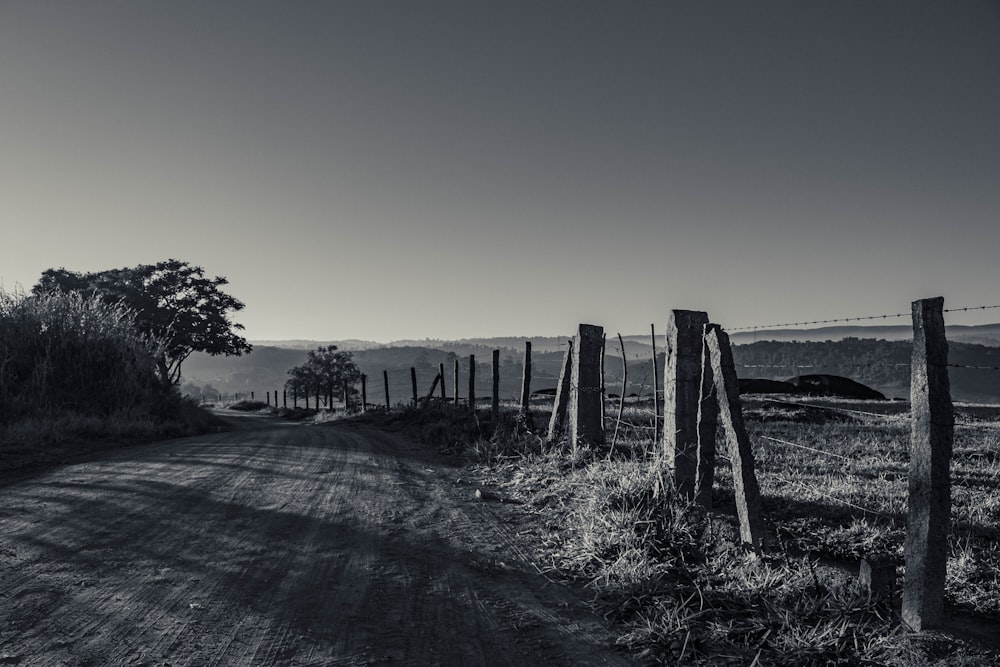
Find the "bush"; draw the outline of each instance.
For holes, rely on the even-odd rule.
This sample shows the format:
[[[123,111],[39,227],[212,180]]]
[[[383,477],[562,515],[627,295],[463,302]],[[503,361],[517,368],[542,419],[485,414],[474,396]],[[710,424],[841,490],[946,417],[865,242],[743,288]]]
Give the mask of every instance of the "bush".
[[[156,376],[157,342],[136,334],[131,313],[122,307],[109,305],[74,294],[56,294],[28,297],[0,292],[0,419],[7,423],[14,420],[47,415],[55,411],[71,410],[82,415],[108,417],[117,413],[139,410],[147,411],[163,399],[165,392]]]
[[[111,305],[70,292],[28,296],[0,291],[0,441],[3,445],[3,469],[65,458],[76,452],[132,441],[185,435],[219,429],[221,424],[176,391],[158,380],[156,362],[161,351],[159,342],[136,332],[133,313],[120,305]]]

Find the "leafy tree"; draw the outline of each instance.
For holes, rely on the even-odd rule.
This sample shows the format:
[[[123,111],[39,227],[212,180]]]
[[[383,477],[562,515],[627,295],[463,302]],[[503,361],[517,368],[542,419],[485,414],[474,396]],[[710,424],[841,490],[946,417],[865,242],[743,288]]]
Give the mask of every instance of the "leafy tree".
[[[304,397],[317,393],[324,396],[340,395],[345,383],[350,387],[361,379],[361,372],[354,361],[350,352],[338,350],[337,346],[332,345],[309,352],[305,363],[288,371],[290,377],[286,382],[285,389]]]
[[[216,355],[238,356],[251,351],[251,345],[237,333],[243,326],[229,320],[229,313],[244,309],[244,304],[220,289],[229,282],[223,277],[206,277],[203,269],[175,259],[170,259],[156,264],[122,268],[90,273],[76,273],[62,268],[46,270],[32,292],[37,295],[59,292],[79,293],[85,296],[96,296],[106,303],[122,305],[135,312],[138,332],[162,342],[162,350],[157,361],[157,368],[161,381],[167,386],[179,384],[182,364],[194,350]]]

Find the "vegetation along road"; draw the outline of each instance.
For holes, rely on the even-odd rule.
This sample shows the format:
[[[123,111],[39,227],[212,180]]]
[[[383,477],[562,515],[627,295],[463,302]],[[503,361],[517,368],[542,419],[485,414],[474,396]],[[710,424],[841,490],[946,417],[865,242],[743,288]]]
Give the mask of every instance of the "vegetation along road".
[[[478,502],[462,471],[429,449],[392,434],[327,425],[307,426],[245,416],[237,431],[140,446],[51,469],[0,477],[0,665],[352,665],[383,664],[443,665],[632,664],[613,648],[605,626],[570,591],[539,576],[518,552],[501,503]]]

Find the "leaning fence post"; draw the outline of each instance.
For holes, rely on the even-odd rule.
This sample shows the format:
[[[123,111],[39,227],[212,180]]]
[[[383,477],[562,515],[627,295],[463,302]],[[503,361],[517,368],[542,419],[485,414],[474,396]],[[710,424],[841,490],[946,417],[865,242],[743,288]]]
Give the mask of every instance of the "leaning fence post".
[[[740,527],[741,540],[756,552],[760,551],[763,545],[765,530],[759,486],[754,469],[754,457],[744,422],[738,389],[738,382],[728,336],[718,325],[707,325],[705,329],[705,343],[709,349],[712,370],[716,379],[715,388],[720,418],[728,445],[728,451],[732,467],[733,484]]]
[[[390,408],[390,399],[389,386],[388,371],[384,369],[383,373],[384,385],[385,404],[387,412]]]
[[[604,395],[602,383],[603,379],[601,372],[604,340],[603,326],[580,324],[575,342],[570,384],[570,403],[569,408],[571,445],[574,457],[581,444],[603,445],[605,441],[604,420]]]
[[[707,313],[699,311],[672,310],[668,319],[666,339],[666,356],[664,376],[664,447],[667,467],[672,468],[675,487],[684,498],[692,499],[695,493],[696,463],[698,435],[698,405],[701,386],[702,350],[704,343],[704,325],[708,324]]]
[[[361,379],[362,408],[362,412],[366,412],[367,408],[367,375],[362,373],[360,380]]]
[[[950,515],[950,461],[953,445],[954,419],[947,368],[947,345],[943,316],[943,297],[936,297],[912,302],[913,342],[911,365],[911,419],[910,462],[908,482],[908,516],[904,547],[905,569],[901,613],[904,622],[918,632],[940,623],[943,612]]]
[[[470,353],[469,362],[469,374],[468,401],[469,411],[473,413],[475,412],[475,387],[476,365],[475,355]]]
[[[499,398],[500,376],[500,350],[492,350],[492,383],[491,421],[495,428],[499,423]]]
[[[550,445],[554,443],[561,437],[566,421],[567,409],[569,404],[574,348],[573,340],[569,340],[561,368],[547,434],[546,439],[546,444]]]
[[[442,400],[446,399],[445,373],[444,364],[442,361],[439,365],[440,389],[440,397]]]
[[[418,387],[417,382],[416,367],[410,367],[410,373],[412,389],[412,397],[415,406],[418,399]]]
[[[709,345],[703,345],[700,389],[697,410],[697,438],[695,488],[695,501],[704,508],[711,509],[715,467],[716,437],[718,429],[719,399],[716,390],[716,377],[713,368]],[[704,328],[704,336],[708,336],[715,325],[707,324]]]
[[[526,341],[523,362],[523,370],[520,401],[520,413],[522,417],[530,419],[530,390],[532,369],[531,366],[531,342]]]

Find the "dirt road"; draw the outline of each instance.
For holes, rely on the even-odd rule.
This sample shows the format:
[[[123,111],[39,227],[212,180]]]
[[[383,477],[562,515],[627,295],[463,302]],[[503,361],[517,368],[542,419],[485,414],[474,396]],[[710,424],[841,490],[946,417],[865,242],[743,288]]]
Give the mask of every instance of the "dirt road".
[[[502,505],[476,501],[461,472],[427,448],[391,434],[332,426],[303,426],[245,417],[240,431],[147,445],[40,472],[0,477],[0,665],[619,665],[633,664],[613,648],[606,629],[570,592],[538,575],[519,553]]]

